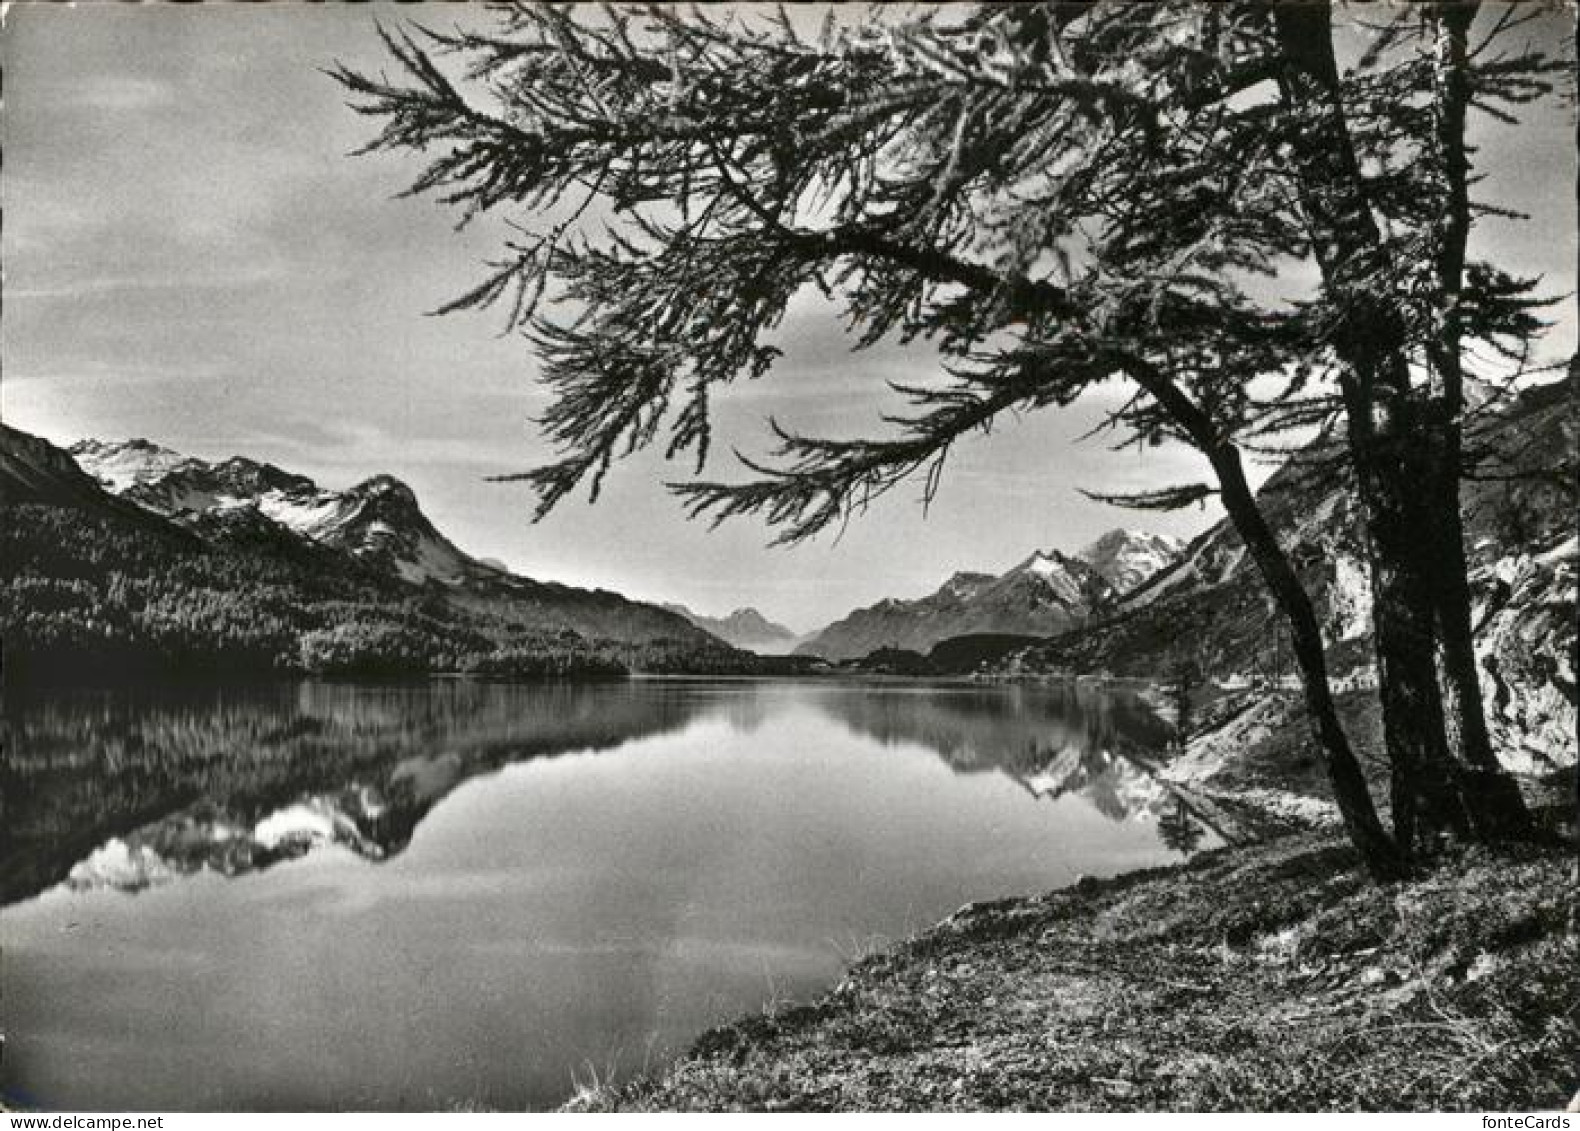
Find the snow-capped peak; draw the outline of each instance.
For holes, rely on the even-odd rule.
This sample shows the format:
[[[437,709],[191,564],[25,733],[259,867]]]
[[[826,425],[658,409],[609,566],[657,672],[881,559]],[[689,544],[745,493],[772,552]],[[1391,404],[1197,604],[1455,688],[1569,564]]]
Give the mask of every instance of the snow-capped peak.
[[[351,554],[364,563],[414,583],[463,580],[479,567],[439,533],[423,514],[412,489],[394,476],[378,474],[345,491],[325,490],[309,478],[240,455],[214,464],[143,441],[110,442],[83,440],[70,449],[81,467],[112,491],[152,511],[181,522],[195,523],[212,516],[224,516],[230,526],[247,510],[301,538]]]
[[[1038,550],[1000,578],[993,587],[995,591],[1007,588],[1022,588],[1029,585],[1042,594],[1069,608],[1083,607],[1103,595],[1107,587],[1085,563],[1072,559],[1057,550]]]
[[[105,485],[111,492],[120,493],[136,484],[158,479],[190,460],[186,456],[141,438],[122,441],[104,441],[86,438],[67,449],[82,469]]]
[[[1075,555],[1089,565],[1121,595],[1131,592],[1155,574],[1173,564],[1183,551],[1185,543],[1172,536],[1119,528],[1108,532]]]
[[[1028,560],[1019,567],[1019,571],[1029,573],[1046,578],[1064,574],[1066,570],[1062,559],[1056,552],[1046,553],[1040,550],[1035,552]]]

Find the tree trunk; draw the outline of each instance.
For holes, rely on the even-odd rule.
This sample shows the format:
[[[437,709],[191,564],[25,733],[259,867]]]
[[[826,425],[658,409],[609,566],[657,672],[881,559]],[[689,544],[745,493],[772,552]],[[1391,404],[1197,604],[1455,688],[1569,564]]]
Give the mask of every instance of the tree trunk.
[[[1457,479],[1451,523],[1440,522],[1443,493],[1437,489],[1439,462],[1428,457],[1436,438],[1423,428],[1428,418],[1409,376],[1406,329],[1398,311],[1377,289],[1387,272],[1386,250],[1369,206],[1345,120],[1331,40],[1331,13],[1326,3],[1275,5],[1271,15],[1282,58],[1278,80],[1285,103],[1306,116],[1289,138],[1302,207],[1329,295],[1343,315],[1335,324],[1333,344],[1342,364],[1340,382],[1349,425],[1348,441],[1360,488],[1374,593],[1373,620],[1385,738],[1392,767],[1395,833],[1402,853],[1413,855],[1444,835],[1483,837],[1501,823],[1494,813],[1507,812],[1509,799],[1463,769],[1450,752],[1436,647],[1438,626],[1462,618],[1468,635],[1468,600],[1455,604],[1455,580],[1443,576],[1458,570],[1457,586],[1465,586],[1463,549],[1445,554],[1446,526],[1458,537]],[[1455,698],[1456,734],[1465,732],[1464,719],[1480,697]],[[1456,665],[1456,686],[1462,687],[1463,669]]]
[[[1457,471],[1438,467],[1431,471],[1428,482],[1436,525],[1432,547],[1422,558],[1431,573],[1438,661],[1450,750],[1468,767],[1480,771],[1498,772],[1500,768],[1493,751],[1485,717],[1473,642],[1470,593],[1460,512]],[[1457,445],[1450,440],[1438,458],[1458,464]],[[1457,438],[1457,427],[1449,427]]]
[[[1422,567],[1419,524],[1393,485],[1408,476],[1407,465],[1395,447],[1376,437],[1364,450],[1358,478],[1368,529],[1368,557],[1373,589],[1374,643],[1385,739],[1391,763],[1394,835],[1404,855],[1412,858],[1425,853],[1443,834],[1468,838],[1477,827],[1462,778],[1449,755],[1443,700],[1438,680],[1431,578]]]
[[[1306,591],[1255,502],[1236,449],[1226,444],[1203,445],[1218,477],[1224,507],[1273,596],[1290,623],[1293,652],[1299,669],[1312,739],[1322,753],[1344,826],[1372,876],[1384,881],[1401,877],[1406,869],[1399,845],[1390,837],[1379,820],[1362,771],[1345,734],[1332,697],[1319,625]]]
[[[1533,820],[1516,783],[1497,760],[1488,731],[1472,628],[1471,601],[1459,497],[1459,426],[1452,422],[1441,425],[1441,443],[1435,454],[1439,462],[1426,477],[1434,528],[1421,542],[1433,603],[1437,667],[1445,720],[1445,736],[1451,758],[1455,758],[1472,799],[1471,815],[1477,840],[1517,839],[1531,835]]]
[[[1466,117],[1472,94],[1469,73],[1468,38],[1479,4],[1455,0],[1431,8],[1434,31],[1433,87],[1434,159],[1445,203],[1437,226],[1435,264],[1440,304],[1435,332],[1426,349],[1430,365],[1432,404],[1425,414],[1422,441],[1427,449],[1426,504],[1431,527],[1421,544],[1433,598],[1439,674],[1450,754],[1458,760],[1476,797],[1477,836],[1490,840],[1530,834],[1531,817],[1513,780],[1502,769],[1491,746],[1473,643],[1470,594],[1459,493],[1463,454],[1462,417],[1465,405],[1460,303],[1471,216],[1469,193],[1470,163],[1465,137]]]
[[[1380,821],[1362,771],[1347,738],[1333,701],[1319,624],[1307,593],[1265,518],[1246,479],[1237,447],[1221,438],[1212,422],[1178,389],[1149,366],[1121,356],[1115,363],[1184,425],[1194,446],[1208,458],[1218,479],[1222,504],[1274,599],[1290,624],[1293,653],[1299,668],[1311,737],[1323,758],[1343,825],[1371,875],[1382,882],[1405,876],[1409,864]]]

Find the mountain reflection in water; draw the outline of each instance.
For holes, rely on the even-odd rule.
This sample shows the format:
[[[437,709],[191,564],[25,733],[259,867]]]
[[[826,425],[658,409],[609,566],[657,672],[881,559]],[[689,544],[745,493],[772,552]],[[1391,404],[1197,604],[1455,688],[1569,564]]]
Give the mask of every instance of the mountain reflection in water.
[[[1167,732],[1139,700],[1081,689],[898,683],[641,680],[597,685],[510,686],[444,681],[404,686],[282,685],[158,694],[145,691],[58,694],[8,701],[0,876],[7,1093],[17,1104],[78,1110],[428,1110],[454,1103],[530,1109],[560,1104],[590,1059],[604,1076],[656,1067],[709,1027],[780,1000],[808,1000],[837,980],[850,954],[928,926],[968,901],[1036,891],[1167,862],[1210,838],[1144,766]]]
[[[1038,797],[1078,795],[1111,820],[1152,819],[1185,850],[1203,837],[1179,797],[1149,773],[1135,753],[1160,749],[1169,730],[1138,697],[1079,686],[1036,687],[959,685],[711,682],[662,680],[606,684],[502,685],[459,681],[377,686],[311,683],[162,692],[143,689],[66,693],[16,698],[10,704],[0,794],[7,802],[0,838],[0,905],[21,900],[64,880],[71,888],[112,887],[131,891],[205,869],[229,876],[260,869],[326,844],[339,844],[372,861],[400,854],[425,816],[459,784],[512,763],[576,752],[598,752],[714,720],[748,736],[786,705],[812,710],[882,744],[923,746],[961,774],[1005,773]]]

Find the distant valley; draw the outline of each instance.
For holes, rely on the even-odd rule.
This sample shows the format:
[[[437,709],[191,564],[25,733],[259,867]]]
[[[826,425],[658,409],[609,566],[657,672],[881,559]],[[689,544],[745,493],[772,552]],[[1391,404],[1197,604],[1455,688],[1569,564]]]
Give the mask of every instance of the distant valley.
[[[765,654],[778,654],[790,651],[798,641],[798,635],[791,629],[769,620],[754,607],[738,608],[725,617],[711,617],[697,613],[683,605],[667,603],[661,607],[683,617],[700,628],[736,647]]]
[[[835,669],[908,675],[1013,678],[1102,674],[1157,679],[1182,668],[1230,682],[1283,681],[1293,672],[1259,577],[1227,522],[1211,528],[1189,543],[1138,530],[1114,530],[1079,550],[1037,549],[1007,571],[958,572],[926,597],[878,601],[803,637],[748,606],[721,617],[523,577],[461,551],[429,521],[409,487],[382,474],[337,492],[273,465],[239,457],[211,464],[143,441],[78,443],[68,452],[9,428],[0,433],[0,482],[5,499],[0,605],[9,679],[28,671],[72,680],[140,673],[393,675],[462,672],[494,676],[617,675],[628,671],[781,674]],[[1574,672],[1541,657],[1569,657],[1577,551],[1565,487],[1542,477],[1553,453],[1574,447],[1570,380],[1530,390],[1478,418],[1476,443],[1506,454],[1497,474],[1463,488],[1478,638],[1494,731],[1534,767],[1573,736]],[[1264,509],[1312,593],[1340,686],[1357,688],[1371,680],[1370,595],[1358,517],[1344,485],[1293,464],[1277,472],[1259,492]]]

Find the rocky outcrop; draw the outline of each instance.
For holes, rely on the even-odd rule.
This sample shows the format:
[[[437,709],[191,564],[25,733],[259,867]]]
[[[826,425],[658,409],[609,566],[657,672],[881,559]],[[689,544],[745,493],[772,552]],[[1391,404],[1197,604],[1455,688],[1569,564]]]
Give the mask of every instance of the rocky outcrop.
[[[1489,726],[1496,748],[1510,770],[1541,775],[1574,763],[1576,739],[1576,678],[1573,649],[1577,567],[1580,563],[1580,539],[1571,537],[1545,553],[1509,555],[1478,571],[1473,580],[1476,599],[1477,649]]]

